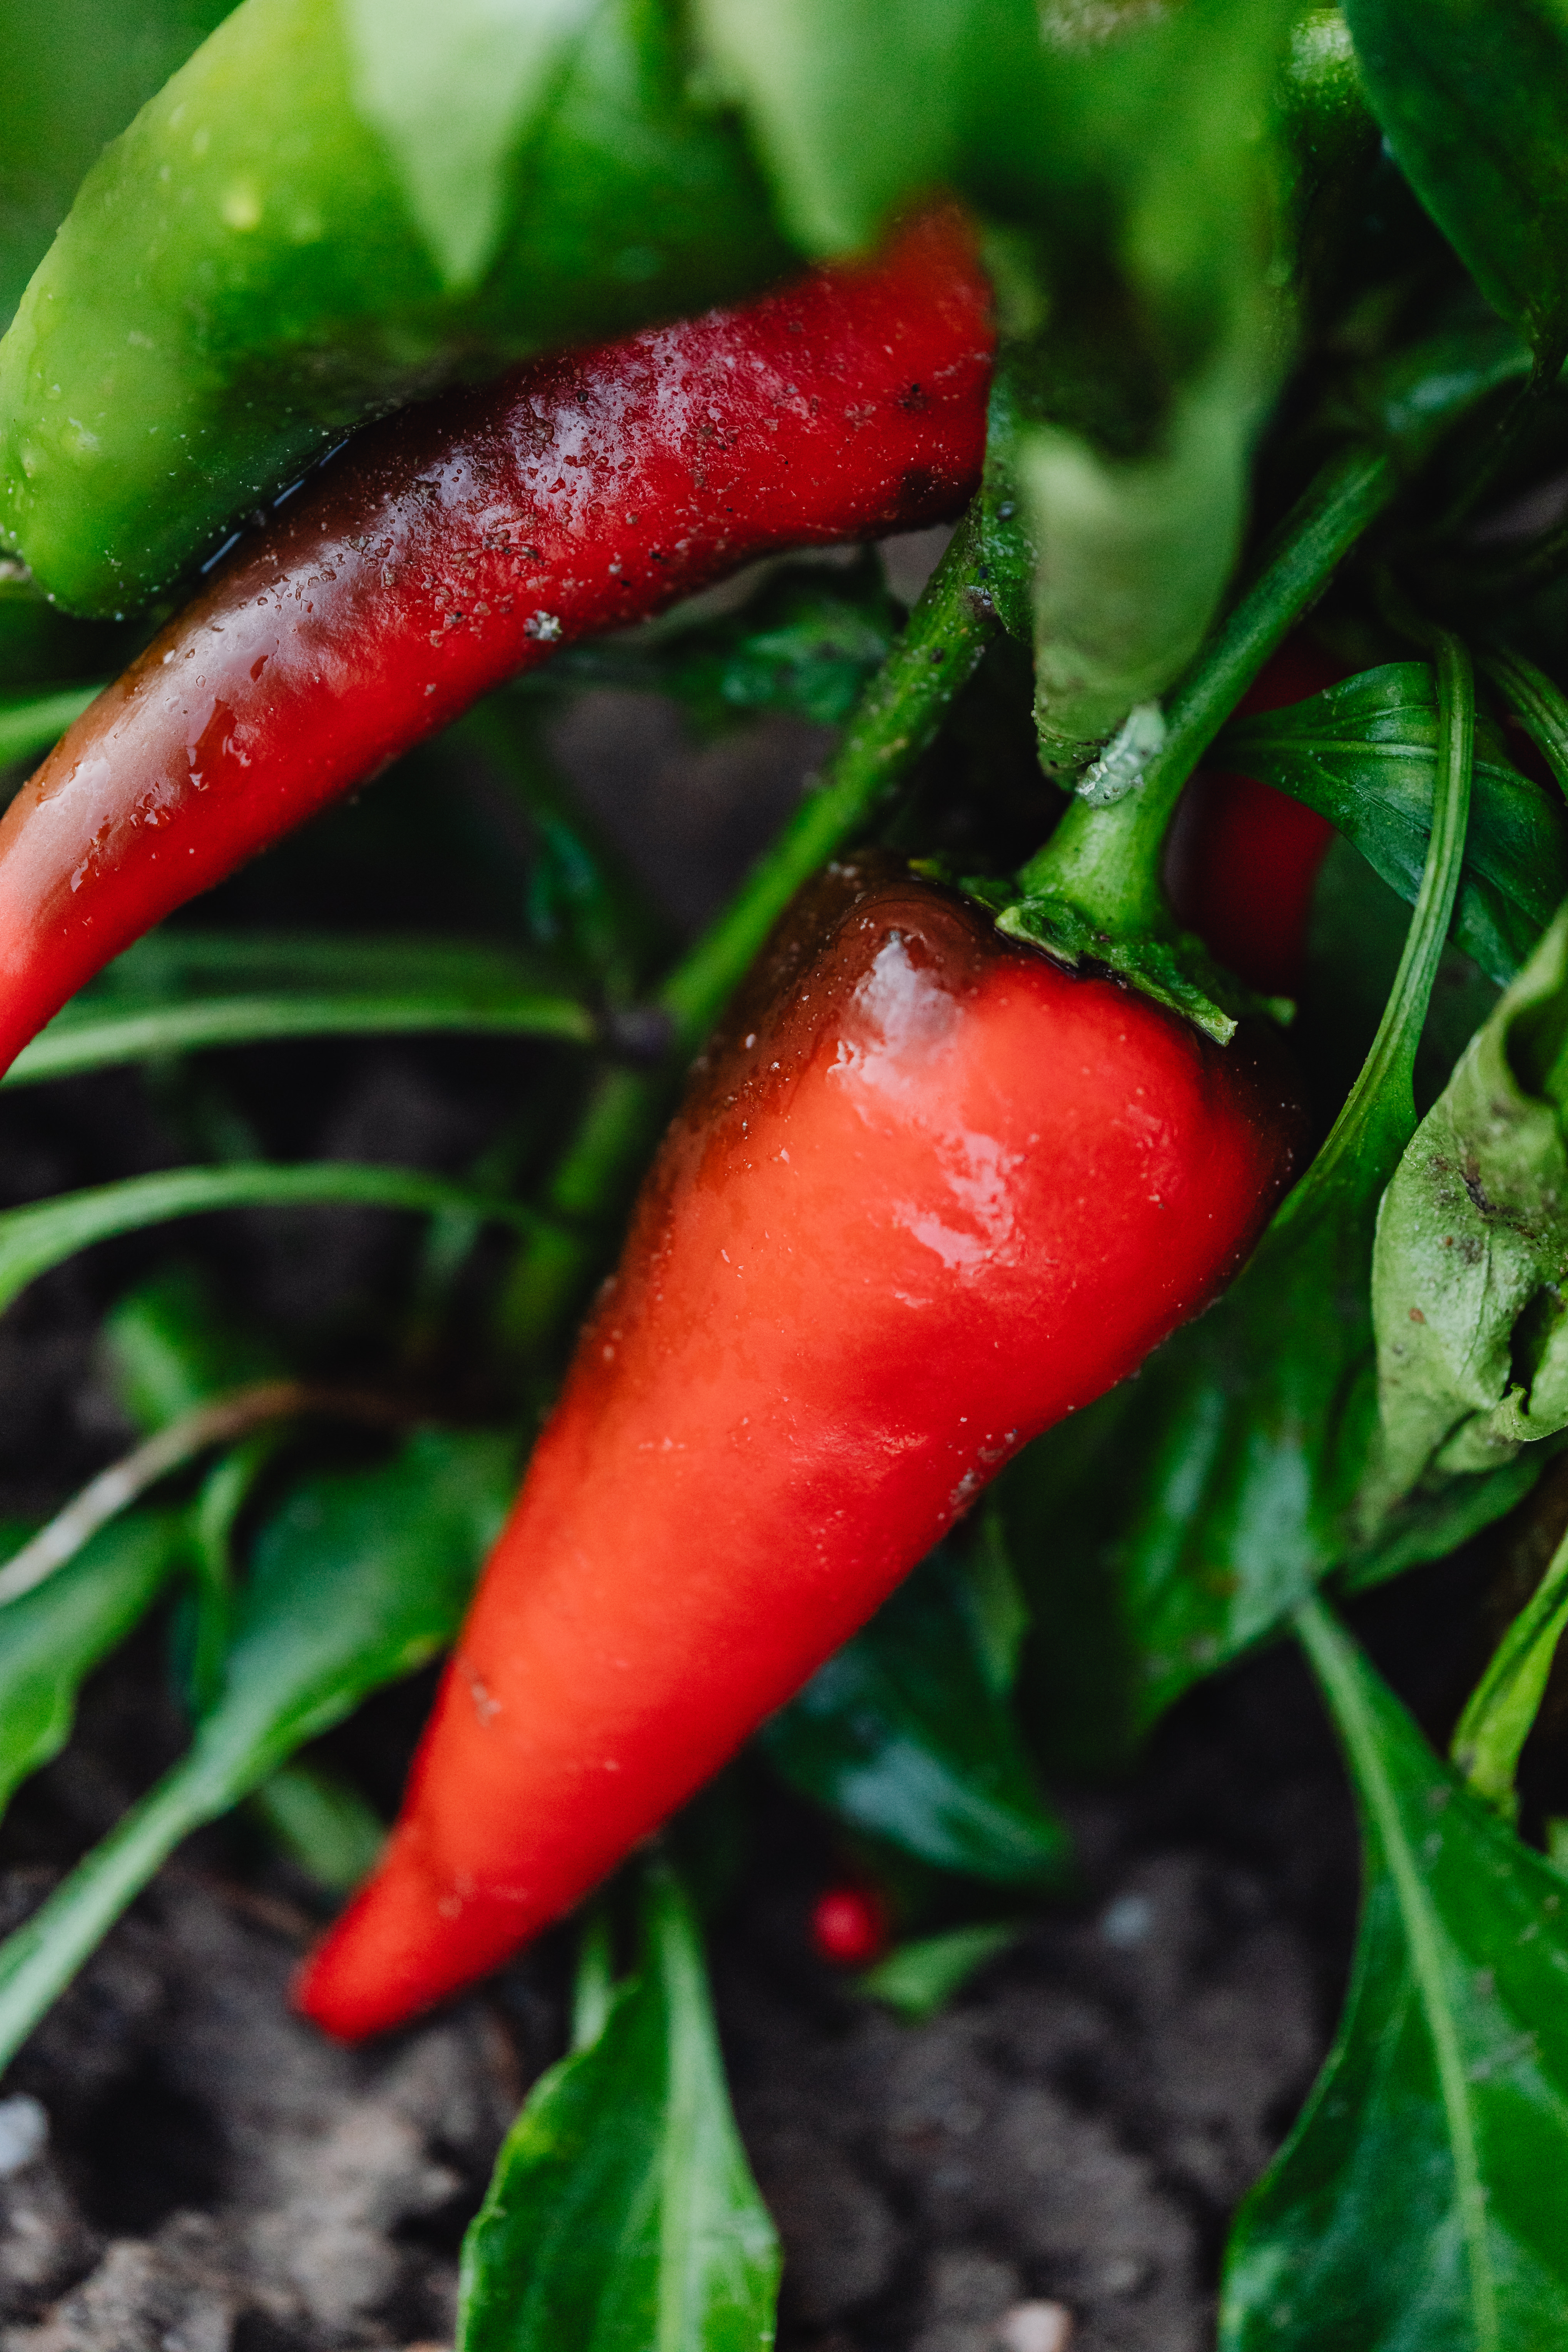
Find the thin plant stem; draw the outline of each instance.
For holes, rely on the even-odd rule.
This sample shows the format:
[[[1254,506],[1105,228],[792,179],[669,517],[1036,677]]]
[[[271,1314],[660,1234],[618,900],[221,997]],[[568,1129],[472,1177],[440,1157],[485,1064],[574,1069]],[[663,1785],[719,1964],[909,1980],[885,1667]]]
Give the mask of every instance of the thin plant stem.
[[[1380,450],[1357,446],[1329,459],[1282,525],[1255,579],[1174,690],[1166,711],[1166,739],[1132,791],[1106,807],[1075,800],[1052,836],[1018,875],[1022,891],[1068,898],[1109,936],[1122,937],[1157,929],[1171,921],[1160,878],[1163,840],[1183,789],[1204,752],[1261,667],[1323,592],[1341,562],[1394,494],[1400,478],[1392,457]]]
[[[1468,824],[1474,763],[1475,705],[1473,671],[1467,647],[1446,631],[1429,633],[1436,664],[1438,738],[1431,831],[1423,876],[1394,983],[1367,1058],[1310,1173],[1309,1182],[1321,1186],[1347,1160],[1356,1161],[1380,1144],[1384,1131],[1394,1134],[1401,1150],[1415,1124],[1414,1068],[1426,1012],[1449,930],[1463,866],[1463,845]]]
[[[818,788],[809,793],[719,917],[669,973],[653,1002],[670,1024],[671,1056],[658,1071],[607,1068],[593,1088],[577,1134],[557,1167],[543,1202],[553,1225],[542,1229],[520,1250],[498,1311],[498,1326],[513,1353],[532,1356],[549,1346],[575,1305],[603,1248],[602,1227],[621,1207],[652,1146],[679,1070],[699,1047],[795,893],[828,859],[866,834],[930,745],[998,625],[994,610],[978,588],[979,519],[971,509],[912,611],[905,632],[864,695]]]
[[[391,1400],[285,1380],[255,1383],[204,1402],[160,1431],[94,1478],[0,1569],[0,1608],[36,1590],[81,1550],[99,1530],[167,1476],[216,1445],[230,1444],[270,1423],[313,1413],[384,1423],[401,1422],[408,1416]]]

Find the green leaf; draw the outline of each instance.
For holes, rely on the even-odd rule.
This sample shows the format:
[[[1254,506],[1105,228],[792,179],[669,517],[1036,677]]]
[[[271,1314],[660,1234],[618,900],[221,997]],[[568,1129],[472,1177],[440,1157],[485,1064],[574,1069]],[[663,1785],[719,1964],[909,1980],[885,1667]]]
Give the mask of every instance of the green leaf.
[[[1015,487],[1025,540],[1033,553],[1032,610],[1037,676],[1036,719],[1043,764],[1069,780],[1136,709],[1155,705],[1198,650],[1218,607],[1239,551],[1248,497],[1248,458],[1265,384],[1249,353],[1233,350],[1174,389],[1157,446],[1146,454],[1109,454],[1071,423],[1022,422],[996,461]],[[1164,737],[1151,709],[1145,755],[1160,748]]]
[[[47,750],[98,695],[97,684],[86,686],[0,693],[0,767],[25,761]]]
[[[181,1217],[237,1208],[295,1206],[374,1206],[429,1213],[453,1210],[534,1231],[541,1220],[525,1206],[409,1169],[330,1162],[286,1165],[238,1162],[220,1167],[188,1167],[90,1188],[0,1213],[0,1309],[10,1303],[31,1281],[78,1251],[99,1242]]]
[[[478,283],[493,257],[505,223],[517,151],[545,104],[598,0],[449,0],[437,20],[421,0],[341,0],[352,97],[362,117],[378,131],[396,167],[405,202],[434,257],[442,284],[451,292]]]
[[[454,1031],[547,1036],[584,1045],[595,1042],[597,1024],[585,1004],[551,985],[539,963],[499,949],[432,940],[195,932],[174,929],[153,933],[121,955],[65,1007],[15,1061],[4,1082],[24,1085],[151,1056],[296,1036]]]
[[[804,562],[781,565],[737,614],[673,628],[674,614],[634,635],[565,648],[538,677],[544,691],[553,692],[563,681],[662,692],[680,703],[702,733],[711,734],[748,714],[767,711],[785,712],[824,726],[843,725],[900,634],[903,614],[887,587],[876,551],[868,548],[854,564],[838,570]]]
[[[887,2005],[911,2021],[922,2021],[942,2010],[981,1968],[1014,1945],[1023,1929],[1016,1922],[963,1927],[900,1945],[856,1979],[858,1991]]]
[[[0,1810],[22,1780],[47,1762],[64,1746],[73,1725],[77,1694],[83,1678],[122,1642],[184,1562],[189,1538],[183,1513],[140,1512],[102,1528],[80,1554],[37,1589],[0,1607]]]
[[[1429,835],[1438,727],[1431,670],[1425,663],[1399,663],[1365,672],[1289,709],[1234,721],[1219,734],[1210,755],[1213,765],[1272,783],[1325,814],[1404,899],[1415,901]],[[1456,928],[1457,943],[1495,981],[1504,985],[1522,965],[1568,887],[1568,825],[1559,802],[1509,764],[1499,730],[1483,719],[1479,725],[1472,820]]]
[[[668,1867],[655,1864],[645,1875],[640,1969],[614,1994],[595,2038],[540,2080],[502,2148],[485,2203],[464,2242],[457,2352],[754,2352],[772,2345],[779,2261],[776,2236],[752,2179],[730,2109],[698,1933],[687,1898]]]
[[[1367,1505],[1369,1515],[1413,1488],[1425,1474],[1486,1471],[1511,1459],[1519,1448],[1568,1427],[1568,1152],[1562,1129],[1568,1092],[1568,917],[1566,906],[1468,1049],[1404,1155],[1382,1206],[1373,1270],[1381,1430]]]
[[[264,1782],[252,1801],[254,1811],[288,1858],[331,1893],[346,1895],[375,1868],[386,1842],[386,1828],[353,1786],[319,1768],[294,1764],[283,1767]]]
[[[1002,1483],[1011,1539],[1043,1645],[1066,1636],[1055,1612],[1100,1624],[1086,1668],[1121,1740],[1142,1729],[1187,1685],[1269,1633],[1356,1544],[1351,1517],[1375,1424],[1375,1369],[1369,1289],[1377,1201],[1415,1126],[1413,1076],[1416,1049],[1457,889],[1465,845],[1473,704],[1466,663],[1451,639],[1445,656],[1445,728],[1438,821],[1397,976],[1370,1054],[1323,1149],[1271,1223],[1251,1261],[1216,1306],[1158,1349],[1131,1382],[1037,1443]],[[1058,1572],[1058,1545],[1072,1547],[1072,1566]],[[1085,1585],[1101,1579],[1105,1597],[1088,1599]]]
[[[1303,1611],[1300,1629],[1336,1720],[1356,1786],[1365,1842],[1363,1913],[1352,1990],[1331,2057],[1288,2144],[1242,2209],[1226,2259],[1219,2335],[1228,2352],[1542,2352],[1568,2329],[1568,1886],[1548,1863],[1519,1843],[1427,1749],[1408,1717],[1326,1611]]]
[[[710,71],[720,91],[742,101],[787,228],[803,248],[820,257],[868,247],[895,205],[914,190],[953,182],[963,148],[969,89],[981,65],[1006,60],[1036,100],[1048,85],[1023,0],[994,0],[990,26],[979,25],[974,0],[922,0],[913,7],[892,8],[872,0],[695,0],[692,16]]]
[[[102,1323],[100,1344],[118,1401],[139,1428],[148,1433],[167,1427],[213,1398],[258,1381],[282,1377],[285,1368],[281,1356],[219,1303],[208,1276],[191,1265],[164,1266],[116,1302]]]
[[[960,1546],[941,1547],[768,1725],[762,1738],[771,1760],[791,1786],[853,1824],[938,1867],[1003,1884],[1060,1885],[1071,1873],[1068,1834],[1042,1801],[1011,1709],[1008,1649],[1016,1645],[1016,1625],[1004,1632],[999,1655],[994,1596],[988,1620],[985,1586],[976,1587]]]
[[[1538,350],[1562,357],[1568,318],[1568,19],[1552,0],[1342,0],[1370,100],[1404,172],[1499,311],[1528,331]]]
[[[0,2064],[5,2064],[120,1914],[185,1835],[266,1782],[299,1748],[340,1720],[374,1689],[413,1672],[454,1636],[481,1561],[503,1518],[512,1481],[510,1443],[500,1438],[421,1431],[385,1466],[321,1475],[296,1488],[260,1531],[250,1576],[238,1596],[222,1691],[185,1755],[0,1948]]]

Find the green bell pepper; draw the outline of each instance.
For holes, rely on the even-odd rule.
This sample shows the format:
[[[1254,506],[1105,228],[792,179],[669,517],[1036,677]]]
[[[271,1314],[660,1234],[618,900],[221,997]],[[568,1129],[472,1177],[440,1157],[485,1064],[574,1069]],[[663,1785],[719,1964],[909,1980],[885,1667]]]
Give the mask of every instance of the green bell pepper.
[[[276,494],[331,441],[366,416],[566,341],[594,340],[744,293],[795,264],[732,120],[690,95],[687,59],[668,0],[243,0],[94,165],[0,347],[0,532],[50,597],[81,614],[122,615],[209,551],[240,513]]]

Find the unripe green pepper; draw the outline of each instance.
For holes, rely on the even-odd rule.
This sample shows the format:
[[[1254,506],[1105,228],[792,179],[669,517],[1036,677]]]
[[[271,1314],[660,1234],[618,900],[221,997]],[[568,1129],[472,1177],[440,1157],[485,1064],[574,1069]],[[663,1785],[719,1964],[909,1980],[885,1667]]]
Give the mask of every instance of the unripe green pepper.
[[[503,11],[468,0],[428,9],[407,0],[244,0],[95,165],[0,348],[0,535],[52,598],[84,614],[126,614],[211,549],[239,513],[276,493],[337,435],[460,375],[486,375],[538,351],[695,310],[749,290],[793,266],[735,130],[687,95],[687,63],[667,0],[535,0]]]

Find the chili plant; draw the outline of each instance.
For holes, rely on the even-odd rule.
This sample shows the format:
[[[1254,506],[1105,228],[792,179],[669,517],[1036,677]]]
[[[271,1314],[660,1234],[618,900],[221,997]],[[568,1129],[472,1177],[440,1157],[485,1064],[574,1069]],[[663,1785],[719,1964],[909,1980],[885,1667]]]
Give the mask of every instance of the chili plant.
[[[971,0],[458,0],[441,12],[342,0],[118,0],[0,24],[0,752],[17,788],[0,829],[1,1026],[16,1120],[67,1080],[141,1090],[178,1160],[0,1210],[0,1305],[99,1244],[105,1365],[138,1442],[0,1564],[0,1786],[7,1796],[68,1741],[83,1680],[158,1609],[190,1727],[186,1751],[0,1946],[0,2053],[6,2061],[182,1839],[237,1806],[343,1909],[304,1969],[300,2007],[345,2037],[395,2024],[571,1916],[578,1955],[570,2049],[529,2095],[463,2252],[461,2346],[722,2352],[771,2341],[780,2257],[731,2114],[707,1979],[699,1790],[741,1748],[840,1827],[858,1862],[813,1931],[903,2016],[929,2016],[1076,1884],[1050,1774],[1119,1766],[1184,1693],[1266,1643],[1299,1643],[1338,1732],[1363,1822],[1363,1916],[1349,1999],[1320,2084],[1233,2225],[1217,2322],[1229,2352],[1537,2352],[1568,2332],[1568,1882],[1543,1707],[1568,1608],[1561,1547],[1505,1624],[1442,1758],[1354,1639],[1355,1597],[1501,1528],[1555,1524],[1537,1482],[1568,1432],[1568,697],[1563,679],[1568,31],[1542,0],[1178,0],[1167,8]],[[683,939],[579,805],[552,749],[581,698],[608,684],[663,697],[699,734],[786,714],[838,730],[825,764],[725,903]],[[458,1039],[506,1105],[462,1169],[289,1159],[264,1140],[281,1057],[375,1034]],[[351,1331],[247,1315],[192,1216],[394,1211],[405,1243]],[[371,1694],[452,1649],[396,1824],[310,1749]],[[944,520],[953,532],[912,606],[893,594],[876,542]]]

